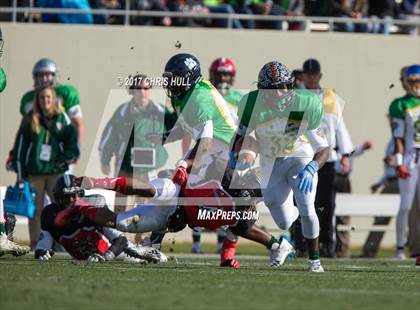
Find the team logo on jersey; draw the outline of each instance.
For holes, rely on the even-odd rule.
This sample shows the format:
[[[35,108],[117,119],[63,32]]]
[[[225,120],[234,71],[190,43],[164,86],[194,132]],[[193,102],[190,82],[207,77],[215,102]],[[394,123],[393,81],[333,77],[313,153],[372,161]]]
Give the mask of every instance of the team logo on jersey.
[[[187,58],[184,60],[184,64],[191,70],[195,67],[197,66],[197,64],[195,60],[191,58]]]

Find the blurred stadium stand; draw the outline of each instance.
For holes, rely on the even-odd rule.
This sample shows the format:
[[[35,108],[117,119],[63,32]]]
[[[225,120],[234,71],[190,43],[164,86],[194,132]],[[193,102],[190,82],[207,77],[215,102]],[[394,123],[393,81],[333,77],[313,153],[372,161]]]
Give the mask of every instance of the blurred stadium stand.
[[[271,21],[279,19],[283,21],[283,30],[289,30],[289,22],[294,23],[298,22],[303,24],[301,30],[307,32],[319,31],[326,32],[331,32],[337,30],[337,25],[349,23],[362,24],[368,25],[373,23],[384,24],[390,24],[391,29],[389,33],[400,33],[406,29],[405,27],[412,27],[417,28],[417,34],[419,33],[420,21],[420,16],[414,14],[413,18],[406,20],[395,18],[391,22],[383,19],[359,18],[338,17],[328,16],[289,16],[285,15],[275,16],[244,14],[204,13],[181,12],[165,11],[139,11],[130,9],[131,0],[125,0],[125,7],[121,9],[90,9],[86,10],[74,9],[52,8],[44,8],[36,7],[36,1],[32,0],[25,0],[21,1],[13,0],[0,0],[0,21],[23,22],[43,21],[41,17],[43,13],[54,14],[64,13],[67,14],[90,14],[99,16],[105,14],[116,16],[121,16],[122,24],[127,26],[130,25],[130,17],[138,16],[149,17],[170,17],[174,18],[179,17],[188,17],[196,19],[209,19],[213,20],[222,19],[228,20],[228,28],[232,28],[234,19],[262,21]]]

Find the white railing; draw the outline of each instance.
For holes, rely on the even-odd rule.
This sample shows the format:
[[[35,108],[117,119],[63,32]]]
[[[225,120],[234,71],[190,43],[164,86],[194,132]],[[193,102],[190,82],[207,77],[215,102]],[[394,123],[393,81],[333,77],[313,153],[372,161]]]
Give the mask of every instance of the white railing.
[[[33,6],[33,0],[30,1],[30,7],[17,7],[17,0],[13,0],[13,7],[0,7],[0,13],[12,13],[12,22],[17,23],[17,14],[24,14],[28,16],[29,23],[33,21],[33,14],[41,14],[45,13],[54,14],[78,14],[107,15],[124,16],[124,25],[130,26],[130,17],[134,16],[153,17],[187,18],[202,19],[224,19],[228,21],[228,28],[232,28],[233,20],[238,19],[243,20],[266,21],[272,21],[299,22],[303,24],[302,30],[310,31],[310,25],[314,23],[320,23],[327,24],[329,32],[334,30],[334,24],[354,23],[357,24],[368,24],[372,23],[393,25],[398,26],[405,26],[420,27],[420,17],[412,20],[389,20],[365,18],[360,19],[341,17],[326,17],[304,16],[268,16],[262,15],[240,14],[210,13],[177,12],[167,11],[142,11],[130,10],[130,1],[126,0],[126,8],[116,10],[96,9],[87,10],[75,9],[51,8],[37,8]]]

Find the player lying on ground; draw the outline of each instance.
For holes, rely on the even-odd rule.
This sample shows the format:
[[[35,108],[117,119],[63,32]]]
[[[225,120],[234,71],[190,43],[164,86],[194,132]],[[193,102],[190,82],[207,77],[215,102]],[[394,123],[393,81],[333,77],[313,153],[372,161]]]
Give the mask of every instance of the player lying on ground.
[[[109,210],[92,206],[76,206],[72,210],[67,208],[69,217],[73,212],[83,214],[97,224],[115,228],[125,232],[139,232],[162,231],[178,232],[187,226],[193,227],[202,227],[206,229],[213,230],[227,225],[229,230],[228,236],[224,241],[221,253],[221,266],[239,268],[239,263],[234,259],[236,244],[236,235],[262,244],[270,250],[270,266],[275,267],[281,266],[289,254],[293,254],[294,250],[287,240],[282,238],[278,239],[264,231],[255,225],[255,220],[249,220],[243,217],[228,219],[221,217],[209,219],[199,219],[200,210],[206,209],[211,212],[216,212],[221,209],[225,211],[234,211],[240,214],[252,208],[253,202],[244,207],[235,205],[230,195],[222,188],[220,183],[216,181],[210,181],[194,187],[178,186],[170,178],[160,178],[153,180],[146,185],[123,177],[115,178],[100,178],[84,177],[78,179],[76,183],[87,189],[98,188],[110,190],[129,195],[138,195],[148,198],[153,198],[156,202],[164,200],[174,200],[174,204],[164,205],[154,204],[142,205],[125,212],[117,214]],[[175,207],[179,193],[183,200],[183,204]],[[207,206],[201,207],[204,200]],[[241,193],[246,194],[244,189]]]
[[[84,191],[80,188],[74,186],[75,177],[71,175],[65,175],[59,178],[54,188],[54,197],[56,202],[49,205],[44,208],[41,215],[41,234],[35,250],[35,258],[42,260],[49,260],[54,253],[52,249],[54,241],[62,245],[69,254],[74,258],[80,260],[87,260],[90,262],[96,262],[109,261],[118,258],[133,262],[139,262],[143,260],[150,262],[155,262],[165,261],[166,257],[157,250],[152,248],[135,246],[129,242],[125,236],[120,232],[114,229],[98,225],[87,217],[80,214],[73,213],[71,217],[62,215],[67,214],[66,209],[75,205],[84,206],[88,206],[89,202],[83,199],[91,199],[94,197],[78,197],[84,195]],[[107,209],[104,203],[105,198],[97,194],[96,201],[97,208]]]

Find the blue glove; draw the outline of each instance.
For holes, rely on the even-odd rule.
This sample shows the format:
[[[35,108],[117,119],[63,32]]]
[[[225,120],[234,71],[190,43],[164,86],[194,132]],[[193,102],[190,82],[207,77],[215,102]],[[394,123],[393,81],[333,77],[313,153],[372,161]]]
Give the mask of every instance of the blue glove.
[[[232,169],[236,169],[235,168],[238,158],[238,152],[231,151],[230,153],[229,151],[229,156],[228,167]]]
[[[312,192],[313,182],[313,178],[315,174],[319,169],[319,165],[318,165],[317,161],[313,160],[311,162],[307,164],[303,170],[297,175],[300,179],[300,181],[298,185],[298,189],[305,194]]]

